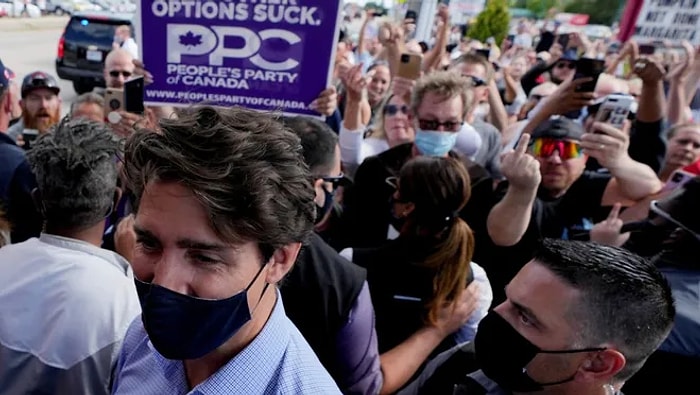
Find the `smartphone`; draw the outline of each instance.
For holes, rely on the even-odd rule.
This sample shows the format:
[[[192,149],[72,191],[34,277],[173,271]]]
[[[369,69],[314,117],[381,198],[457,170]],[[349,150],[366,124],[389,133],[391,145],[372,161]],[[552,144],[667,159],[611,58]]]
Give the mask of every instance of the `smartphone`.
[[[145,110],[144,105],[144,79],[142,75],[128,80],[124,84],[124,110],[130,113],[139,114],[143,114]]]
[[[36,129],[24,129],[22,133],[22,138],[24,143],[23,147],[26,151],[27,150],[31,149],[33,142],[37,139],[39,135],[39,131]]]
[[[569,40],[569,34],[558,34],[556,40],[557,43],[560,44],[563,50],[566,50],[568,46]]]
[[[588,78],[592,78],[592,80],[586,83],[577,86],[577,91],[582,92],[594,92],[599,77],[605,68],[605,64],[604,60],[588,58],[581,58],[576,61],[576,70],[574,79]]]
[[[601,105],[595,117],[595,121],[607,123],[618,129],[622,129],[635,101],[633,97],[625,95],[612,94],[607,96],[605,100]]]
[[[476,49],[475,52],[476,54],[481,56],[488,60],[490,59],[490,49]]]
[[[124,90],[116,88],[107,88],[105,91],[105,105],[104,109],[105,117],[106,119],[110,113],[124,110]]]
[[[418,16],[416,11],[412,10],[408,10],[405,15],[405,19],[411,19],[415,22],[413,23],[417,23]]]
[[[642,55],[651,55],[655,54],[656,50],[656,46],[652,44],[641,44],[638,46],[639,50],[639,54]]]
[[[412,80],[416,80],[420,78],[422,67],[422,55],[408,53],[401,54],[399,66],[396,74],[400,77]]]
[[[687,172],[681,169],[675,171],[666,183],[662,189],[662,192],[667,191],[674,190],[682,186],[689,181],[697,177],[697,175]]]

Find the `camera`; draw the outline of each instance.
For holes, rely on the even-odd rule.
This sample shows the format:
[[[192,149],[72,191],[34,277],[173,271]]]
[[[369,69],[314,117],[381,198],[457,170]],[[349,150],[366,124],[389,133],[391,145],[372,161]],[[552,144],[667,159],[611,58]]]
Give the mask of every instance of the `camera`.
[[[121,104],[119,100],[114,98],[109,101],[109,107],[111,111],[115,111],[120,109],[121,108]]]

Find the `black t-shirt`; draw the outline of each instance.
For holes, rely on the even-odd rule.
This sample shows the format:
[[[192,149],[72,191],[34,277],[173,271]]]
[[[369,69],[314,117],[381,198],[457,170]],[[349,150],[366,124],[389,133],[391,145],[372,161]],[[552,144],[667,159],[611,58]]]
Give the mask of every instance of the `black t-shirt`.
[[[530,223],[527,230],[519,242],[509,247],[496,246],[489,240],[487,245],[480,246],[477,250],[481,252],[474,260],[486,269],[494,294],[494,306],[505,300],[504,288],[523,266],[532,258],[534,251],[541,239],[546,238],[587,240],[589,231],[592,225],[606,218],[610,208],[601,207],[601,201],[606,188],[611,178],[610,174],[602,174],[585,171],[564,195],[558,198],[548,198],[544,190],[540,190],[534,204]],[[496,189],[496,196],[500,199],[506,194],[508,182],[501,182]]]

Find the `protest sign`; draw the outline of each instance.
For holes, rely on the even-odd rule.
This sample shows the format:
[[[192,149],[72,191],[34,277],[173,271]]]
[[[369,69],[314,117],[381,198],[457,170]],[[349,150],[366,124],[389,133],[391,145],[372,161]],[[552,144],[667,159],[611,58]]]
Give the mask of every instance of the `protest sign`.
[[[685,39],[696,45],[700,45],[700,35],[698,31],[700,27],[700,0],[645,0],[636,21],[634,37],[638,42],[662,41],[666,40],[676,44]]]
[[[213,105],[230,107],[236,105],[264,111],[279,111],[292,114],[319,116],[308,106],[329,85],[334,64],[333,59],[339,32],[340,0],[141,0],[137,15],[138,35],[141,39],[140,56],[155,81],[144,89],[144,100],[147,105],[165,104],[178,106],[201,102]]]

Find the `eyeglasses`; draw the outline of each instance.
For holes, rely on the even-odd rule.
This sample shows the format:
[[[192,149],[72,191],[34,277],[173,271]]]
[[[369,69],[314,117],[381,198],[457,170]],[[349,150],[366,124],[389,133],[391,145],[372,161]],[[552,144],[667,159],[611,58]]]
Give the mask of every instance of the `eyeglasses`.
[[[487,82],[485,80],[475,76],[469,75],[464,75],[464,77],[468,78],[471,80],[474,87],[479,87],[486,86],[487,84]]]
[[[350,181],[345,177],[343,173],[340,174],[340,175],[332,177],[320,177],[324,182],[331,183],[332,185],[333,190],[335,190],[339,187],[341,186],[345,186],[349,185]]]
[[[424,130],[437,131],[442,127],[444,128],[444,131],[449,131],[454,132],[459,130],[465,122],[459,121],[453,121],[441,122],[433,120],[429,120],[419,119],[418,122],[420,128]]]
[[[574,69],[576,68],[576,64],[572,62],[558,62],[555,66],[556,68],[561,69],[567,67],[570,69]]]
[[[109,72],[109,74],[111,77],[118,78],[120,75],[126,78],[130,77],[132,74],[131,72],[125,71],[113,70]]]
[[[400,106],[392,104],[388,104],[384,107],[383,111],[385,115],[393,116],[395,115],[400,111],[402,114],[407,115],[408,113],[408,106],[404,105]]]
[[[555,150],[558,152],[559,157],[563,160],[578,158],[582,155],[582,148],[579,143],[572,141],[562,140],[547,138],[536,138],[531,144],[530,150],[533,156],[543,158],[548,158],[553,154]]]

